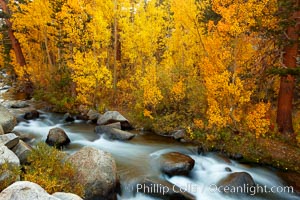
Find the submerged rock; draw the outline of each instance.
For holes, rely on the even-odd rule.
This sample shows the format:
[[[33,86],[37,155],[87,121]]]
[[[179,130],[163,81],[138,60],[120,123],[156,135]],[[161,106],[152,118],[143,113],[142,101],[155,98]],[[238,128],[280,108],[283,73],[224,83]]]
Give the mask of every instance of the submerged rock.
[[[172,152],[168,153],[161,155],[160,160],[160,168],[162,172],[170,176],[177,175],[188,175],[189,172],[193,169],[195,162],[191,157],[178,152]]]
[[[59,128],[52,128],[51,130],[50,128],[46,141],[46,143],[51,146],[55,146],[56,148],[60,148],[69,144],[70,143],[70,139],[69,138],[63,129]]]
[[[129,140],[136,136],[133,134],[129,132],[118,129],[108,126],[96,126],[95,128],[95,132],[99,134],[104,134],[108,139],[115,140],[120,140],[124,141],[125,140]]]
[[[116,200],[117,178],[117,170],[115,161],[111,155],[111,154],[95,148],[91,147],[84,147],[77,152],[69,157],[68,160],[78,171],[75,175],[74,180],[84,186],[85,194],[85,200],[99,199],[100,200]]]

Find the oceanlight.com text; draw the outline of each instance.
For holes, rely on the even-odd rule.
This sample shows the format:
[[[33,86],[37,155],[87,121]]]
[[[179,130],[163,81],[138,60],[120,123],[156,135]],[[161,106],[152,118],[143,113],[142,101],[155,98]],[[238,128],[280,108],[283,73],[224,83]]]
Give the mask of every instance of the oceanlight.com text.
[[[275,186],[269,187],[265,185],[257,185],[251,186],[247,184],[245,184],[241,186],[220,186],[213,184],[211,184],[209,188],[209,191],[215,193],[213,192],[226,193],[236,193],[254,195],[260,193],[290,193],[290,194],[294,193],[294,188],[291,186]]]

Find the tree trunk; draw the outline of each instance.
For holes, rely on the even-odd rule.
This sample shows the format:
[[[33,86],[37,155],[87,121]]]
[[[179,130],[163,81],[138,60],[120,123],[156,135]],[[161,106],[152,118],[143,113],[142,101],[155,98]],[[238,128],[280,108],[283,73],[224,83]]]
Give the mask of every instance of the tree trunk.
[[[278,98],[277,119],[277,123],[279,131],[284,134],[290,135],[294,133],[292,121],[293,97],[295,85],[295,77],[291,75],[281,76],[280,88]],[[285,67],[290,68],[297,68],[297,58],[299,42],[300,18],[300,12],[294,12],[291,18],[296,23],[288,27],[286,34],[288,38],[288,44],[284,47],[283,63]],[[299,1],[295,4],[299,5]]]
[[[25,58],[24,56],[19,42],[15,36],[13,31],[12,28],[12,24],[8,18],[6,16],[5,21],[5,22],[8,28],[8,34],[11,41],[12,47],[15,53],[16,59],[18,63],[20,66],[24,66],[26,65]],[[9,10],[7,6],[7,4],[5,0],[0,0],[0,4],[3,11],[3,12],[9,16]]]

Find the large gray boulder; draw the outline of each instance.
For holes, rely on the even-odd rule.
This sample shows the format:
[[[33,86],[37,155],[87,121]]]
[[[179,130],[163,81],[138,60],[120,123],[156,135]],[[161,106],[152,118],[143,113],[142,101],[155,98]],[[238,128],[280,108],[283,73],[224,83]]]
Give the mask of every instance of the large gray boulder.
[[[2,126],[4,133],[8,133],[11,132],[17,123],[16,117],[5,108],[4,106],[0,105],[0,125]]]
[[[171,152],[169,153],[168,153],[161,155],[160,160],[160,168],[162,172],[170,176],[177,175],[188,175],[189,172],[193,169],[195,162],[191,157],[181,153],[177,152]]]
[[[0,135],[0,145],[4,145],[8,147],[10,149],[11,149],[19,143],[19,137],[17,136],[13,133],[7,133],[9,134]]]
[[[104,134],[108,139],[115,140],[121,140],[121,141],[133,139],[132,138],[136,135],[129,132],[118,129],[108,126],[96,126],[95,128],[95,132],[98,134]]]
[[[0,146],[0,165],[4,164],[6,162],[12,165],[19,166],[20,164],[19,158],[9,149],[5,146]]]
[[[17,181],[5,189],[0,193],[0,199],[7,200],[60,200],[60,199],[53,196],[52,196],[45,191],[42,187],[35,183],[27,181]]]
[[[83,200],[82,198],[75,194],[71,193],[60,192],[56,192],[51,195],[59,199],[64,200]]]
[[[132,129],[132,127],[128,120],[122,115],[117,111],[108,111],[103,114],[103,115],[98,117],[97,124],[100,125],[105,125],[117,122],[120,122],[122,130],[128,130]]]
[[[69,144],[70,143],[70,139],[69,138],[63,129],[59,128],[53,128],[51,129],[50,129],[48,134],[47,136],[46,143],[51,146],[55,146],[56,148],[60,148]]]
[[[68,160],[78,171],[74,178],[76,182],[77,182],[84,186],[85,194],[85,200],[90,200],[94,199],[103,200],[116,200],[117,174],[116,163],[112,156],[108,153],[98,149],[91,147],[84,147],[77,152],[69,157]]]
[[[27,163],[27,159],[32,150],[32,147],[23,141],[21,139],[18,144],[14,147],[13,146],[12,150],[16,155],[19,159],[21,164],[25,164]]]
[[[93,122],[97,122],[99,116],[101,116],[96,110],[90,109],[87,114],[89,120],[91,120]]]

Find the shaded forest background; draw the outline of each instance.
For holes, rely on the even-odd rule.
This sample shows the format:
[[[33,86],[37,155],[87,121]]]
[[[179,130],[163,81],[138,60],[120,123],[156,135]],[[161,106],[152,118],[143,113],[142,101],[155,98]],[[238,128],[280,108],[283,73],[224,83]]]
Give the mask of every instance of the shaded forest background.
[[[1,53],[0,65],[2,69],[17,81],[19,90],[23,90],[36,99],[48,101],[54,105],[58,111],[77,111],[80,105],[102,111],[108,108],[114,108],[127,113],[139,125],[163,134],[169,133],[175,129],[184,128],[191,139],[204,139],[208,141],[220,140],[228,134],[250,135],[256,138],[263,137],[285,137],[300,140],[300,123],[298,78],[299,72],[299,0],[286,1],[268,0],[153,0],[149,1],[123,0],[106,1],[102,0],[54,0],[10,1],[0,0],[2,10]]]

